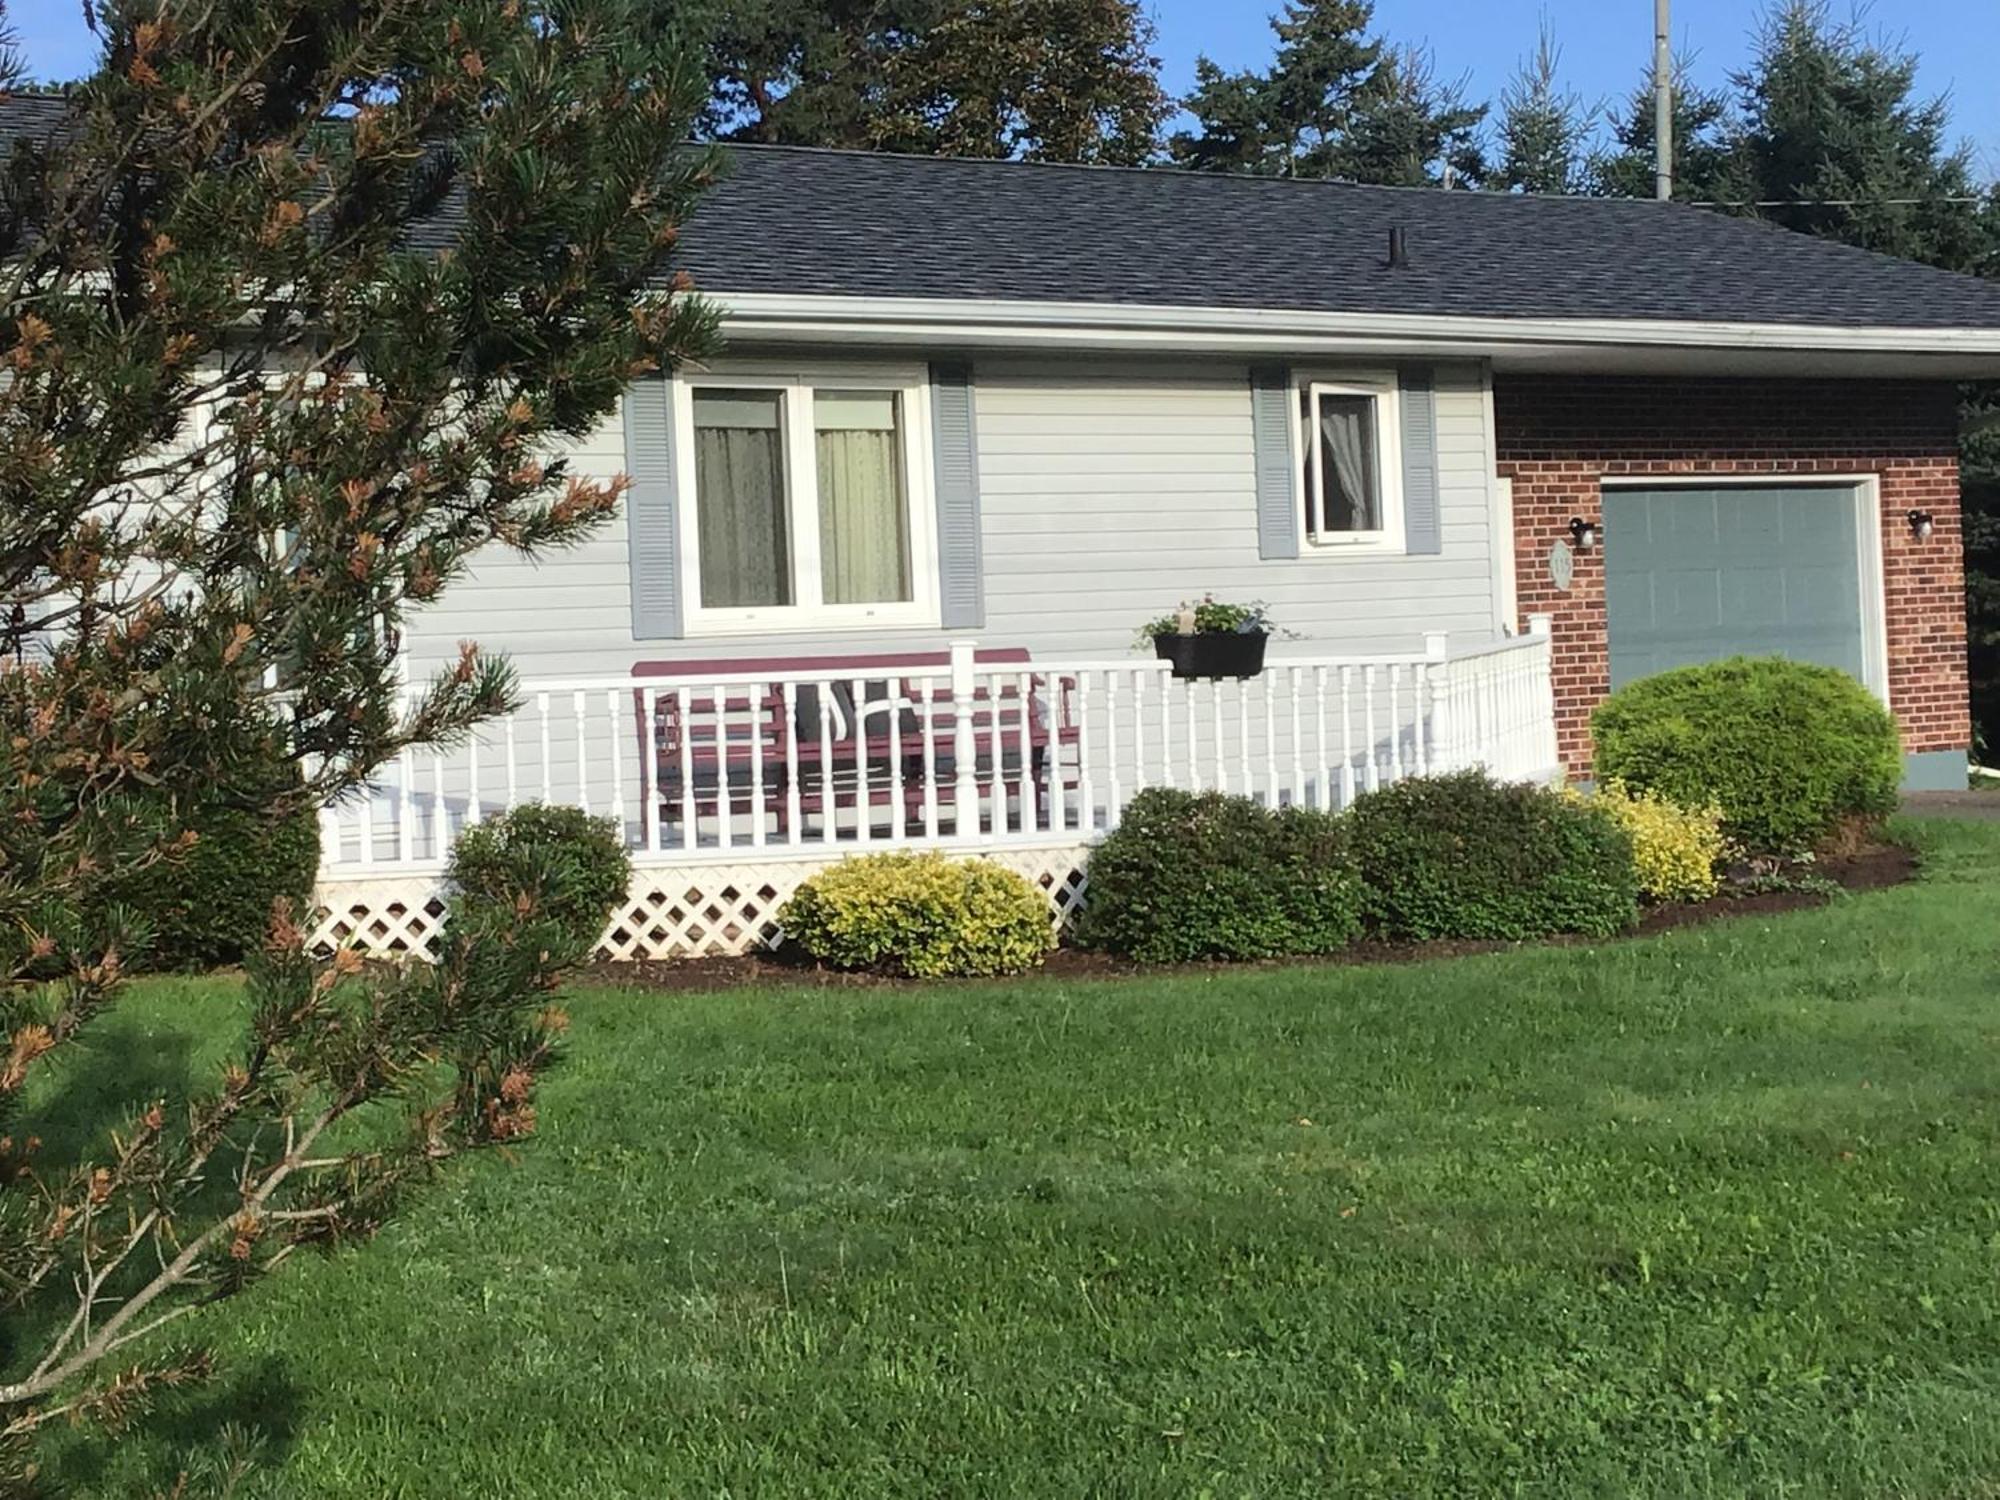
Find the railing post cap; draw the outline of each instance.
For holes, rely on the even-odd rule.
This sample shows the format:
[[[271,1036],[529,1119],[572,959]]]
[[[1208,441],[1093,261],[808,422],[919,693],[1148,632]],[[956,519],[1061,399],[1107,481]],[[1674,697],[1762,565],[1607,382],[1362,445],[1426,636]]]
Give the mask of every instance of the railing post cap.
[[[1425,650],[1428,658],[1434,661],[1443,661],[1449,658],[1449,636],[1446,631],[1427,632],[1424,637]]]
[[[1553,626],[1553,615],[1548,613],[1536,613],[1528,615],[1529,635],[1539,637],[1552,636]]]

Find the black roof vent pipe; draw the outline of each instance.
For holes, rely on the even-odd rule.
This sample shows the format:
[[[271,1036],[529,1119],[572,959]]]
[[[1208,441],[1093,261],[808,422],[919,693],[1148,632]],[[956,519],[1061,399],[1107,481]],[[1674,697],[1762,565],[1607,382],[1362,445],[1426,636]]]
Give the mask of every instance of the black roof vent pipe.
[[[1403,269],[1409,266],[1407,230],[1403,225],[1391,226],[1389,232],[1388,267],[1392,269]]]

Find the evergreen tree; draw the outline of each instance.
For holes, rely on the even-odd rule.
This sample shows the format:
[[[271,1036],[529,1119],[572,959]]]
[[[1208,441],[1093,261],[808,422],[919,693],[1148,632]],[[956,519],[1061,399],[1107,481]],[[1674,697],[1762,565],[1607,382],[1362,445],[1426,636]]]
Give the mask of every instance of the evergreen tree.
[[[711,98],[703,116],[704,133],[718,140],[1135,165],[1152,157],[1169,105],[1159,83],[1153,31],[1139,0],[775,0],[702,0],[690,22],[706,39]],[[655,0],[664,14],[678,16],[689,7]]]
[[[1955,270],[1979,270],[1991,248],[1967,150],[1947,147],[1948,108],[1944,100],[1915,98],[1916,57],[1888,50],[1865,37],[1857,24],[1832,22],[1824,0],[1787,0],[1764,18],[1753,63],[1735,77],[1742,115],[1730,144],[1751,201],[1769,205],[1756,211],[1790,228]]]
[[[1499,187],[1535,193],[1566,194],[1583,192],[1587,184],[1586,170],[1593,113],[1577,95],[1562,88],[1560,72],[1561,50],[1545,17],[1534,54],[1524,62],[1501,96]]]
[[[1488,107],[1465,102],[1464,83],[1437,79],[1432,58],[1426,49],[1407,47],[1386,51],[1359,92],[1346,130],[1324,155],[1309,162],[1316,175],[1330,175],[1357,182],[1414,187],[1444,185],[1480,186],[1487,171],[1479,131]]]
[[[1182,106],[1197,119],[1198,131],[1178,133],[1170,144],[1174,159],[1191,167],[1275,175],[1329,176],[1333,152],[1352,122],[1358,94],[1380,61],[1383,46],[1365,36],[1372,19],[1372,0],[1292,0],[1270,23],[1278,44],[1272,67],[1264,73],[1224,73],[1205,57],[1198,60],[1196,86]]]
[[[175,809],[277,758],[295,772],[248,809],[275,820],[365,785],[404,750],[459,739],[514,698],[510,669],[467,644],[455,665],[404,697],[399,627],[496,543],[532,554],[585,538],[616,509],[623,482],[572,472],[562,447],[604,421],[632,377],[708,348],[711,316],[672,281],[674,235],[714,164],[682,145],[703,93],[700,75],[617,0],[100,0],[100,64],[62,99],[12,101],[42,123],[11,141],[0,183],[0,649],[13,665],[0,675],[0,1293],[10,1314],[0,1372],[0,1493],[24,1490],[44,1423],[128,1416],[153,1393],[204,1374],[206,1355],[161,1344],[163,1329],[208,1301],[246,1288],[301,1248],[368,1234],[455,1152],[523,1137],[561,1023],[547,990],[596,940],[544,899],[574,885],[570,856],[545,847],[490,900],[458,899],[436,964],[366,973],[351,954],[320,963],[281,904],[249,978],[250,1021],[223,1066],[145,1100],[73,1156],[38,1150],[24,1090],[48,1078],[45,1109],[76,1122],[103,1118],[87,1072],[56,1066],[96,1033],[147,938],[145,915],[109,899],[113,881],[180,859],[190,846]]]
[[[1428,53],[1416,48],[1392,48],[1367,34],[1374,15],[1371,0],[1292,0],[1271,24],[1279,45],[1266,71],[1226,73],[1205,58],[1198,61],[1196,87],[1183,103],[1198,128],[1174,135],[1170,153],[1182,165],[1207,169],[1416,185],[1453,178],[1474,183],[1484,171],[1477,135],[1486,108],[1465,103],[1462,85],[1439,82]]]
[[[1199,130],[1175,132],[1167,142],[1171,161],[1185,168],[1262,175],[1288,175],[1295,159],[1292,139],[1280,132],[1265,77],[1246,71],[1226,72],[1204,55],[1196,61],[1194,89],[1181,103],[1196,118]]]
[[[1729,95],[1697,84],[1688,59],[1676,56],[1673,69],[1673,107],[1674,197],[1682,201],[1716,202],[1744,197],[1748,190],[1735,156]],[[1612,145],[1591,157],[1586,172],[1586,190],[1603,196],[1649,198],[1655,194],[1655,96],[1653,71],[1649,66],[1645,82],[1629,97],[1624,112],[1611,120]]]

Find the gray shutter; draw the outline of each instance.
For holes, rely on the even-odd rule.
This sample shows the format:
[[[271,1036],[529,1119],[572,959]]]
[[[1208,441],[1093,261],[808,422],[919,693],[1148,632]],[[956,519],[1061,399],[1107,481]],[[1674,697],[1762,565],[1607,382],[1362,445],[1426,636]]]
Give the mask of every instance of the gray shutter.
[[[973,372],[966,365],[934,365],[931,369],[936,512],[939,554],[941,623],[947,629],[977,629],[984,625],[981,526]]]
[[[1403,497],[1407,552],[1414,555],[1441,554],[1442,544],[1439,498],[1437,429],[1433,370],[1426,366],[1408,366],[1399,371]]]
[[[627,472],[631,483],[625,497],[633,632],[635,640],[676,639],[684,635],[682,590],[678,559],[677,485],[673,447],[674,430],[667,379],[658,375],[639,378],[627,389],[623,403]]]
[[[1296,423],[1296,404],[1289,370],[1276,366],[1252,368],[1250,375],[1254,445],[1254,469],[1260,558],[1267,559],[1294,559],[1300,556],[1301,502],[1296,492],[1293,436]]]

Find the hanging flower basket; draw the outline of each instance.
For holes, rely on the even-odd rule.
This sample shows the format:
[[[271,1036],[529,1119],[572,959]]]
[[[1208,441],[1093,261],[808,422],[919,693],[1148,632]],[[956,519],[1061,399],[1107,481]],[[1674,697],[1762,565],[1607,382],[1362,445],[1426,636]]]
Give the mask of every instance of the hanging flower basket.
[[[1248,632],[1180,634],[1176,633],[1156,634],[1153,639],[1157,655],[1171,664],[1176,678],[1250,678],[1262,673],[1269,634],[1266,630]]]
[[[1140,629],[1139,648],[1150,639],[1159,658],[1171,662],[1174,676],[1181,678],[1248,678],[1262,673],[1267,641],[1274,628],[1264,603],[1242,604],[1221,603],[1208,594],[1195,604],[1183,602],[1175,612],[1150,621]]]

